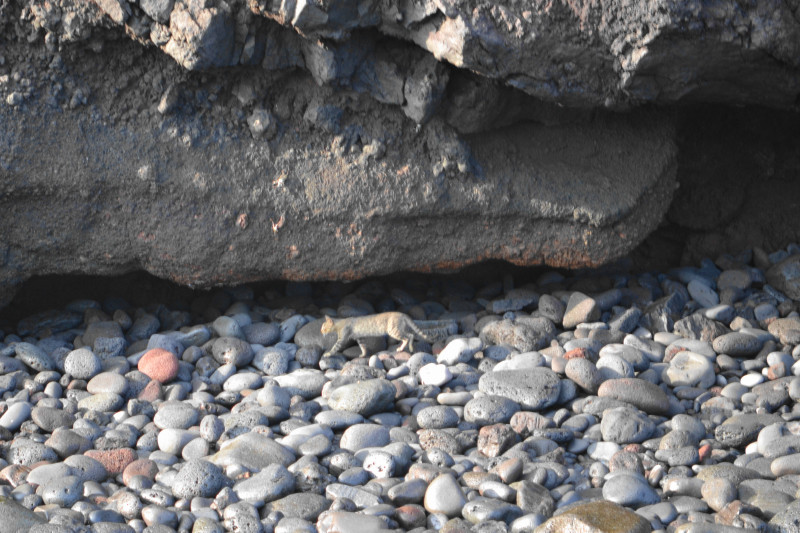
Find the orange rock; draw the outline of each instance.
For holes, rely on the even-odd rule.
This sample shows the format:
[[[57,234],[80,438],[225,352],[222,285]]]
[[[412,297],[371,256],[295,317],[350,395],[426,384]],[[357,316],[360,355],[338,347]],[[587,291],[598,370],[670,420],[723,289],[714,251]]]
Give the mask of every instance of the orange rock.
[[[177,375],[179,366],[177,357],[172,353],[166,350],[158,348],[154,348],[146,352],[140,360],[138,364],[138,370],[145,374],[152,379],[161,383],[166,383],[174,379]]]
[[[102,464],[110,475],[116,475],[122,473],[127,466],[138,458],[135,450],[128,448],[122,448],[110,450],[88,450],[84,455],[96,460]]]
[[[147,459],[137,459],[126,466],[123,471],[122,474],[123,483],[127,486],[131,478],[138,475],[141,475],[153,480],[158,471],[158,466],[154,461]]]

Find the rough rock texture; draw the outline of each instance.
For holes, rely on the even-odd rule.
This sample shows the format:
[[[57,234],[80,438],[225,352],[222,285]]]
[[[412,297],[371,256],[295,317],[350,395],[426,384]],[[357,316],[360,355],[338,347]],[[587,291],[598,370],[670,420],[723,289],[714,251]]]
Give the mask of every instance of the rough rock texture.
[[[798,2],[636,3],[623,2],[534,4],[475,2],[282,2],[262,0],[91,0],[25,0],[0,4],[0,247],[0,306],[30,275],[54,273],[118,274],[139,269],[194,287],[267,279],[350,279],[402,270],[447,271],[487,259],[565,267],[599,266],[633,250],[670,213],[669,222],[684,231],[709,230],[714,215],[697,215],[691,196],[669,209],[677,181],[689,187],[696,169],[680,157],[701,120],[693,110],[643,107],[702,102],[768,106],[782,110],[785,128],[767,121],[780,138],[743,151],[768,158],[790,152],[798,122],[793,112],[800,90],[800,27]],[[800,165],[795,156],[748,170],[782,169],[788,174]],[[698,250],[718,245],[697,236]]]

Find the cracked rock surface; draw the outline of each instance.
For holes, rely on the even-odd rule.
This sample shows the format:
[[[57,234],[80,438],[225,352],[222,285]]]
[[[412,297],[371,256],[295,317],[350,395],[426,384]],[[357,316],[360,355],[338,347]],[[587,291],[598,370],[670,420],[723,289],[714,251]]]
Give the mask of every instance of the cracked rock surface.
[[[720,182],[682,154],[712,146],[755,162],[747,178],[758,183],[763,174],[789,180],[800,163],[790,157],[800,83],[800,27],[797,2],[653,3],[549,4],[471,2],[291,2],[200,0],[25,1],[0,4],[0,288],[0,304],[7,303],[20,283],[34,275],[57,273],[118,274],[140,269],[191,286],[203,287],[272,278],[301,280],[354,279],[400,271],[448,271],[488,259],[571,268],[601,265],[629,253],[665,220],[689,235],[701,253],[742,237],[714,224],[723,218],[729,227],[753,228],[751,220],[733,220],[760,196],[735,193],[724,217],[698,214],[696,200]],[[757,146],[733,146],[728,140],[754,121],[733,112],[732,125],[704,135],[703,120],[687,103],[769,106],[781,120],[762,119],[774,135]],[[680,206],[671,203],[678,183],[683,191],[700,190],[700,195],[681,194]],[[735,176],[741,167],[735,160],[718,173]]]

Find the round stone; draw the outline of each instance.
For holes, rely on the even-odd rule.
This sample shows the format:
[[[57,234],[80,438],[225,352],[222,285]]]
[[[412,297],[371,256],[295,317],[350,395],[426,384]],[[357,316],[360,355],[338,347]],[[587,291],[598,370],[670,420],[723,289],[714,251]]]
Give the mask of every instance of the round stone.
[[[199,416],[198,410],[187,403],[176,401],[168,401],[161,404],[153,419],[154,424],[160,429],[174,428],[181,429],[187,429],[196,424],[198,420]]]
[[[234,337],[220,337],[213,342],[211,349],[212,354],[214,358],[220,365],[231,364],[239,368],[250,364],[253,360],[254,354],[251,345],[244,340]]]
[[[646,505],[652,505],[660,502],[661,500],[657,493],[648,483],[644,477],[626,472],[620,472],[607,480],[602,489],[603,498],[607,500],[624,506],[636,508]]]
[[[184,463],[174,480],[172,484],[172,492],[175,497],[190,499],[196,497],[202,497],[207,498],[216,496],[223,487],[232,485],[231,481],[220,467],[208,461],[197,459],[193,459]]]
[[[724,507],[737,498],[738,492],[736,486],[731,480],[723,478],[715,478],[704,481],[701,490],[702,497],[713,511],[721,511]]]
[[[87,391],[93,394],[101,393],[105,392],[118,394],[124,396],[128,390],[128,382],[124,376],[116,372],[101,372],[93,377],[87,384]]]
[[[390,441],[390,436],[389,429],[383,426],[374,424],[357,424],[344,431],[341,438],[340,447],[343,449],[355,452],[365,448],[386,446]]]
[[[87,380],[91,379],[102,371],[102,362],[89,348],[80,348],[69,353],[64,361],[64,371],[68,374],[78,379]]]
[[[425,492],[424,501],[424,507],[430,513],[439,513],[451,517],[460,516],[463,506],[468,502],[460,486],[452,474],[446,473],[440,475],[431,481]]]
[[[138,370],[153,380],[163,383],[167,383],[173,380],[177,376],[179,368],[179,364],[177,356],[171,352],[160,348],[154,348],[146,352],[139,361],[138,366]]]
[[[595,364],[589,360],[584,358],[572,358],[567,361],[565,369],[566,376],[572,380],[577,385],[591,394],[595,394],[600,385],[604,381]]]
[[[418,412],[416,416],[417,422],[420,428],[427,429],[431,428],[435,429],[439,429],[447,427],[456,427],[460,419],[458,414],[452,407],[438,405],[424,408]]]
[[[441,386],[451,380],[453,376],[449,368],[445,364],[430,363],[419,369],[419,380],[422,385]]]
[[[480,425],[489,425],[499,423],[508,423],[516,413],[520,411],[520,405],[516,402],[506,397],[494,395],[485,395],[469,400],[464,407],[464,418],[467,422],[471,422]]]
[[[662,380],[667,384],[673,387],[683,386],[696,387],[706,389],[714,385],[716,381],[716,376],[713,365],[709,359],[702,355],[687,351],[682,351],[673,358],[669,365],[662,373]]]

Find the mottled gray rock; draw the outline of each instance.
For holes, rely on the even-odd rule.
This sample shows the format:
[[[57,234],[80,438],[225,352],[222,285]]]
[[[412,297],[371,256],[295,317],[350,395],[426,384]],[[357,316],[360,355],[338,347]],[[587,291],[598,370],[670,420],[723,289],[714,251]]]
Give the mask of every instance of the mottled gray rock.
[[[557,374],[546,368],[535,368],[521,370],[489,372],[480,377],[479,389],[486,394],[502,396],[517,402],[525,409],[534,410],[544,409],[555,404],[558,399],[561,388],[561,384]]]
[[[334,409],[354,412],[366,416],[385,411],[390,410],[394,402],[396,391],[395,387],[388,381],[384,379],[372,379],[339,387],[333,390],[328,401],[329,406]]]
[[[192,459],[183,464],[172,485],[172,492],[177,498],[210,497],[216,496],[221,489],[232,484],[219,466],[204,460]]]

